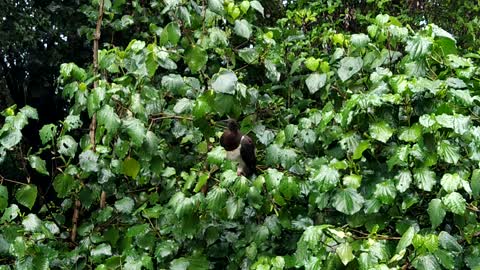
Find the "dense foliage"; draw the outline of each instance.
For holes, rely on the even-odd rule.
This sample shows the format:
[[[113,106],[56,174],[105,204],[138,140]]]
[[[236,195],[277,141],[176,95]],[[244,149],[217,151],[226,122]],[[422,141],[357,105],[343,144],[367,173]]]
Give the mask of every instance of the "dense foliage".
[[[316,5],[290,10],[273,26],[255,25],[266,13],[260,1],[209,0],[205,1],[166,0],[152,3],[148,15],[138,6],[130,6],[132,16],[122,13],[124,1],[105,1],[104,28],[122,30],[137,25],[134,39],[123,47],[106,42],[99,52],[98,71],[72,63],[61,64],[59,79],[61,96],[69,103],[68,115],[59,122],[44,125],[38,132],[42,144],[26,153],[25,169],[30,175],[27,180],[0,178],[0,269],[72,268],[121,269],[283,269],[294,268],[317,269],[447,269],[480,269],[479,214],[480,181],[479,80],[479,53],[463,53],[453,36],[433,23],[416,32],[395,17],[383,14],[363,18],[368,24],[364,33],[337,33],[338,22],[322,23],[315,12],[329,12]],[[254,178],[239,177],[218,142],[222,130],[216,123],[228,117],[239,118],[242,131],[255,138],[260,166]],[[5,123],[0,130],[0,164],[21,143],[23,127],[39,116],[30,105],[19,109],[13,106],[2,111]],[[92,24],[98,19],[98,5],[82,7]],[[55,199],[44,204],[40,190],[53,190]],[[52,182],[33,181],[41,175]],[[106,207],[102,205],[102,194],[106,194]]]

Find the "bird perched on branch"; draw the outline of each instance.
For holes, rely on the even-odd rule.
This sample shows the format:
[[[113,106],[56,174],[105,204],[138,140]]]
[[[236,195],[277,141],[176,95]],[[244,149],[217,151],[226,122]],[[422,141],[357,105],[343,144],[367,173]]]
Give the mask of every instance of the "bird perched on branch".
[[[249,136],[245,135],[240,132],[238,123],[233,119],[229,119],[224,121],[227,125],[227,127],[222,135],[220,139],[220,143],[222,147],[224,147],[227,152],[227,159],[238,162],[237,175],[244,175],[245,177],[249,177],[255,173],[256,165],[256,159],[255,146],[253,140]]]

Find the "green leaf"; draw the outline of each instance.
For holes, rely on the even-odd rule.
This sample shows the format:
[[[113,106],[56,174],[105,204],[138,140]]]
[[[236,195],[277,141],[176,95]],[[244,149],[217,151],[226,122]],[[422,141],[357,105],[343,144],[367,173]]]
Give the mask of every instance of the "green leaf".
[[[368,149],[370,146],[370,142],[366,140],[364,140],[359,143],[355,149],[355,150],[352,157],[355,161],[355,159],[360,159],[362,156],[364,151]]]
[[[249,22],[244,19],[240,19],[242,20],[236,20],[235,22],[234,31],[237,35],[246,39],[249,39],[252,33],[252,28]]]
[[[441,185],[446,192],[450,193],[457,190],[461,185],[461,181],[462,181],[461,177],[456,173],[453,174],[445,173],[440,181]]]
[[[336,187],[339,181],[340,177],[339,171],[335,169],[325,165],[322,165],[320,169],[321,170],[316,171],[313,177],[312,181],[317,184],[318,187],[320,192],[324,192],[329,191]]]
[[[98,124],[103,126],[107,129],[109,133],[114,134],[115,134],[119,127],[120,127],[121,121],[119,117],[115,112],[113,108],[107,104],[108,105],[105,105],[99,110],[97,114],[97,118]]]
[[[320,88],[324,87],[326,83],[327,75],[325,74],[313,73],[305,80],[308,89],[311,94],[315,94]]]
[[[208,0],[208,8],[212,11],[220,15],[223,15],[224,13],[223,0]]]
[[[42,222],[35,214],[31,213],[30,213],[23,219],[22,224],[25,230],[31,232],[33,232],[38,231],[42,224]]]
[[[124,120],[123,121],[123,126],[130,137],[133,144],[137,146],[143,145],[142,144],[146,135],[146,129],[144,125],[139,119],[133,118],[129,118]]]
[[[59,198],[64,198],[69,195],[70,192],[76,187],[75,182],[75,180],[71,175],[64,173],[60,174],[58,174],[55,178],[53,182],[53,186]]]
[[[79,155],[79,162],[80,168],[86,172],[94,172],[98,171],[98,154],[94,152],[91,150],[86,150]]]
[[[480,169],[475,169],[472,174],[471,180],[471,184],[472,194],[474,197],[474,198],[478,198],[480,195]]]
[[[379,200],[384,204],[391,204],[394,202],[396,195],[396,189],[394,185],[393,181],[384,181],[384,182],[376,184],[375,186],[374,197]]]
[[[115,208],[118,212],[128,214],[132,212],[135,204],[133,199],[129,197],[125,197],[115,202]]]
[[[338,246],[336,250],[336,254],[337,254],[344,265],[346,265],[356,257],[353,254],[353,249],[349,243],[347,242],[348,243],[343,243]]]
[[[428,207],[427,211],[429,215],[432,228],[436,228],[437,227],[442,223],[444,218],[446,214],[446,212],[443,207],[443,205],[440,199],[432,199],[429,204]]]
[[[244,204],[243,200],[239,198],[235,199],[234,197],[229,197],[226,203],[226,207],[227,213],[229,219],[233,219],[238,216],[243,212]]]
[[[30,166],[38,172],[45,175],[49,175],[49,174],[46,168],[46,162],[42,159],[39,157],[35,155],[30,155],[28,158],[28,159]]]
[[[425,37],[423,37],[417,34],[416,36],[407,41],[407,45],[405,49],[410,55],[411,59],[415,59],[420,58],[426,55],[430,50],[431,44],[432,46],[432,41]]]
[[[160,45],[163,46],[167,45],[176,46],[179,41],[181,37],[181,31],[179,26],[178,23],[174,22],[169,22],[165,27],[162,32],[160,36]]]
[[[4,212],[3,211],[8,205],[8,190],[6,186],[0,185],[0,212]]]
[[[375,139],[384,143],[386,143],[390,138],[393,134],[393,130],[388,123],[387,123],[383,121],[382,122],[378,122],[370,125],[369,130],[371,137]]]
[[[257,11],[264,16],[264,9],[260,2],[255,0],[254,1],[250,1],[250,3],[251,7]]]
[[[400,240],[397,245],[396,249],[396,253],[400,253],[403,249],[405,249],[412,244],[412,241],[415,234],[415,230],[413,226],[411,226],[402,236]]]
[[[57,143],[58,152],[64,156],[75,157],[76,152],[78,147],[78,143],[74,140],[74,138],[69,135],[65,135],[61,137],[60,137]]]
[[[246,63],[251,64],[256,63],[260,55],[256,48],[251,48],[245,47],[247,48],[243,48],[238,51],[238,55],[239,55],[241,59],[243,59]]]
[[[187,98],[182,98],[178,100],[173,109],[173,111],[177,114],[181,114],[190,111],[192,108],[192,100],[191,100]]]
[[[453,146],[450,142],[446,140],[442,140],[438,145],[437,148],[437,152],[442,159],[448,163],[451,163],[456,164],[461,157],[459,150],[460,150],[458,146]]]
[[[200,47],[198,46],[193,46],[188,48],[185,52],[184,59],[185,61],[192,73],[196,73],[202,69],[206,64],[208,60],[208,56],[206,51]]]
[[[20,142],[22,138],[22,134],[20,130],[16,129],[12,129],[14,130],[7,130],[9,131],[2,133],[4,134],[0,133],[0,144],[7,149],[10,149],[16,145]]]
[[[123,173],[127,176],[129,176],[135,179],[140,171],[140,163],[135,159],[131,157],[128,157],[123,161],[122,165],[122,169]]]
[[[304,62],[306,68],[313,72],[317,71],[318,67],[320,63],[321,59],[318,59],[314,57],[308,57]]]
[[[442,198],[442,201],[446,208],[446,209],[455,214],[462,215],[465,213],[466,207],[466,201],[461,194],[460,194],[456,192],[452,192]]]
[[[399,138],[401,140],[408,142],[418,142],[422,136],[422,128],[419,124],[415,124],[410,127],[405,129],[400,133]]]
[[[17,201],[18,202],[22,205],[30,209],[32,208],[36,200],[37,194],[38,193],[37,188],[35,185],[27,184],[29,185],[24,185],[16,191],[15,197]]]
[[[348,80],[350,78],[358,72],[360,71],[363,65],[363,60],[359,57],[344,57],[340,62],[340,67],[338,70],[338,75],[341,80],[344,81]]]
[[[42,142],[42,144],[45,144],[52,141],[57,131],[57,127],[53,124],[47,124],[42,127],[39,132],[40,138]]]
[[[220,210],[225,206],[227,198],[227,190],[223,188],[218,186],[215,186],[211,189],[210,189],[206,197],[206,200],[208,208],[215,211],[219,211]]]
[[[337,210],[343,213],[348,215],[352,215],[356,213],[363,207],[364,199],[356,190],[349,188],[337,191],[333,198],[332,204],[335,208]]]
[[[456,252],[461,252],[463,251],[463,247],[458,243],[456,238],[449,234],[448,232],[443,231],[438,235],[438,239],[441,247],[446,250]]]
[[[413,260],[412,264],[416,269],[421,270],[436,270],[441,269],[441,267],[436,259],[433,255],[429,254],[425,255],[422,255],[418,256]]]
[[[235,88],[237,84],[238,80],[237,76],[232,71],[228,70],[223,70],[214,76],[212,84],[212,88],[217,92],[220,93],[231,94],[235,94]]]
[[[370,41],[370,39],[368,36],[368,35],[361,33],[363,34],[353,34],[351,37],[351,41],[352,45],[353,45],[358,48],[362,48],[366,46]]]
[[[423,167],[414,170],[414,174],[413,176],[417,186],[419,188],[426,191],[432,191],[433,186],[436,184],[435,173],[427,168],[428,167]]]
[[[397,175],[395,176],[396,186],[397,190],[402,193],[406,191],[410,186],[411,183],[413,179],[412,175],[410,171],[411,170],[401,170],[403,171],[399,171]]]

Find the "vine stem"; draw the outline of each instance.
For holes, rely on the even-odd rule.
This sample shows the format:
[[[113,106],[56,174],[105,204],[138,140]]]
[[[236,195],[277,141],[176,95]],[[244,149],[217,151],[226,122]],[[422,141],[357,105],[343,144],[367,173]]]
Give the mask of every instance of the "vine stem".
[[[18,181],[6,178],[1,175],[0,176],[0,184],[3,184],[4,181],[16,184],[24,185],[28,185],[29,184]]]

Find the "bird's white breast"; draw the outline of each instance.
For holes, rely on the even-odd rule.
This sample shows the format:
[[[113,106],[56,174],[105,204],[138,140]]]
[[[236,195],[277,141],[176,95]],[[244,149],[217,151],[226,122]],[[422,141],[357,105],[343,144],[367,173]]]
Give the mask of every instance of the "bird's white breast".
[[[237,172],[238,173],[240,173],[244,171],[244,168],[246,168],[246,165],[243,160],[241,156],[240,147],[241,149],[241,144],[239,144],[239,146],[235,149],[231,151],[227,151],[227,153],[226,158],[229,160],[234,161],[238,163]],[[242,135],[242,139],[243,141],[243,137]]]

